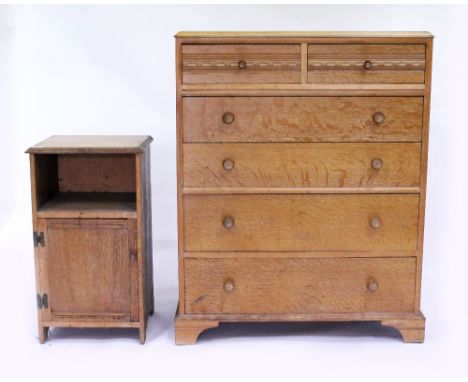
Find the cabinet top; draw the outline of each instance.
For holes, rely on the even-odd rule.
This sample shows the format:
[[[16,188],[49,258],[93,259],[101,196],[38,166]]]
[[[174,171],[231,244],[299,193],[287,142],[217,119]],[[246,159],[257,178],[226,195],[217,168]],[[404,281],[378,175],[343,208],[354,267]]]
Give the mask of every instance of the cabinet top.
[[[250,37],[257,38],[279,38],[283,37],[296,38],[354,38],[354,37],[361,38],[385,38],[389,37],[410,38],[429,38],[434,36],[430,32],[424,31],[244,31],[240,32],[230,31],[180,31],[174,37],[181,38],[246,38]]]
[[[72,153],[88,153],[92,154],[119,153],[139,153],[143,151],[144,147],[154,139],[150,136],[144,135],[54,135],[29,148],[25,153],[49,154]]]

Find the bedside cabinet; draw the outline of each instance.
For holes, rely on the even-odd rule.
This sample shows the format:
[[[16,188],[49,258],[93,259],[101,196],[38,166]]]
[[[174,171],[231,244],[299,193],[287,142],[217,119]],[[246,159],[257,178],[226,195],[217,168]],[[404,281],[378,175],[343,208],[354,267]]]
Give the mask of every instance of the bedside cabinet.
[[[122,327],[138,329],[140,342],[145,342],[148,315],[153,313],[153,291],[150,166],[150,143],[153,139],[148,136],[53,136],[27,150],[30,155],[34,249],[35,255],[39,339],[42,344],[47,338],[49,327],[96,327],[115,328]]]
[[[397,329],[405,342],[423,342],[425,319],[420,310],[421,279],[427,162],[432,49],[432,35],[425,32],[180,32],[176,37],[177,95],[179,260],[179,305],[175,320],[176,344],[193,344],[204,329],[217,327],[220,322],[299,321],[377,321]]]

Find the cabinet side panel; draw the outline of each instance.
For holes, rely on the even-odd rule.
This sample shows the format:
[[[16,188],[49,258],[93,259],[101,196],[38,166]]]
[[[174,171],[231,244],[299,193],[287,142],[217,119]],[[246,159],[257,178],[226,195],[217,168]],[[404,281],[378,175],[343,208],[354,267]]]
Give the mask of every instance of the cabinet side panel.
[[[177,152],[177,194],[178,216],[178,267],[179,289],[179,299],[178,310],[181,315],[185,313],[184,301],[185,297],[184,266],[183,254],[184,250],[183,233],[184,226],[183,215],[183,186],[183,143],[184,139],[183,132],[183,110],[181,90],[182,76],[182,62],[181,58],[182,52],[182,40],[177,38],[176,41],[176,112],[177,136],[177,144],[176,148]]]
[[[425,83],[425,90],[423,116],[422,142],[421,157],[420,163],[421,163],[420,187],[421,191],[419,209],[419,217],[418,250],[418,254],[416,280],[415,310],[418,311],[420,307],[422,273],[423,247],[424,239],[425,211],[426,201],[427,175],[428,154],[429,134],[430,106],[432,70],[433,39],[429,38],[426,42],[426,60]]]
[[[34,212],[53,196],[55,194],[59,191],[59,186],[57,166],[57,155],[45,154],[47,155],[34,155],[33,168],[34,166],[34,180],[33,199],[35,202],[33,206]]]
[[[152,234],[152,213],[151,190],[151,159],[150,146],[147,146],[143,155],[142,183],[143,187],[143,221],[144,227],[143,232],[145,244],[145,281],[146,291],[145,295],[147,308],[147,312],[151,314],[154,310],[154,297],[153,274]]]

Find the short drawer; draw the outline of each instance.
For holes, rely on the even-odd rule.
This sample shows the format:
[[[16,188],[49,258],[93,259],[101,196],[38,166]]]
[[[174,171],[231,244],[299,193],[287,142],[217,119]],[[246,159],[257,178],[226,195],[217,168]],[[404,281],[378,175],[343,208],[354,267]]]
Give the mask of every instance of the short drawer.
[[[371,251],[377,248],[382,251],[415,251],[417,246],[419,194],[413,194],[343,194],[257,195],[191,195],[184,195],[184,242],[186,251],[342,251]]]
[[[423,98],[419,97],[183,97],[183,138],[185,142],[393,142],[421,142]]]
[[[182,79],[184,84],[238,84],[301,83],[301,49],[299,44],[199,44],[195,45],[186,44],[182,45]]]
[[[310,44],[308,48],[308,82],[312,84],[370,84],[374,83],[387,84],[417,84],[424,83],[425,65],[425,44]]]
[[[393,312],[414,312],[416,264],[415,258],[328,258],[320,259],[304,258],[302,259],[184,259],[185,291],[185,309],[188,314],[279,314],[296,313],[301,314],[314,313]]]
[[[306,188],[317,187],[406,187],[419,186],[420,158],[421,147],[419,143],[264,143],[253,144],[247,143],[201,144],[193,143],[184,145],[184,187],[225,187],[229,188],[272,187]]]

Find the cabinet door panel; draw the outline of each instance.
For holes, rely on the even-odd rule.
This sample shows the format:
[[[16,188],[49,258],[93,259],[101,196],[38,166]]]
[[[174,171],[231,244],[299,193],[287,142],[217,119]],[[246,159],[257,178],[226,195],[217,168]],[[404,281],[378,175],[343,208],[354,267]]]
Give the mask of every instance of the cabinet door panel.
[[[80,319],[91,320],[107,317],[113,320],[119,320],[130,321],[136,313],[134,305],[138,302],[132,298],[132,288],[137,288],[134,269],[136,262],[131,262],[130,255],[134,250],[135,240],[131,221],[123,220],[59,219],[47,219],[46,224],[46,242],[44,254],[45,258],[43,264],[49,303],[48,314],[54,320]]]

